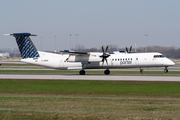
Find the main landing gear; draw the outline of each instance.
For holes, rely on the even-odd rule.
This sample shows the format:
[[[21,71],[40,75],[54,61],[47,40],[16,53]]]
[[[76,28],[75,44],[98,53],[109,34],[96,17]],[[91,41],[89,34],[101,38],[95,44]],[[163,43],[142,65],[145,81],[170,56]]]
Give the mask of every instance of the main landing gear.
[[[109,75],[110,73],[109,69],[106,69],[104,72],[105,75]]]
[[[109,75],[110,74],[110,70],[108,69],[107,68],[104,72],[105,75]],[[85,73],[85,70],[82,70],[80,71],[79,72],[80,75],[85,75],[86,71]]]
[[[82,70],[80,71],[79,72],[80,75],[85,75],[85,70]]]

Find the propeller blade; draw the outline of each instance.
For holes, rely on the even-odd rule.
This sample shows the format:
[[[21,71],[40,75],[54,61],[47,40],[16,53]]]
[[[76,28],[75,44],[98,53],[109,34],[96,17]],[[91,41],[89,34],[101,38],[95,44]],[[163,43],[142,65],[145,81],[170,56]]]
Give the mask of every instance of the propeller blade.
[[[132,46],[130,46],[130,53],[132,49]]]
[[[102,45],[102,50],[104,54],[104,47]]]
[[[102,60],[102,67],[104,63],[104,57]]]
[[[104,62],[104,57],[102,60],[103,64]]]
[[[126,51],[128,54],[128,48],[126,46]]]
[[[105,59],[107,64],[108,65],[107,59]]]
[[[107,53],[108,47],[107,45],[105,53],[106,51]]]

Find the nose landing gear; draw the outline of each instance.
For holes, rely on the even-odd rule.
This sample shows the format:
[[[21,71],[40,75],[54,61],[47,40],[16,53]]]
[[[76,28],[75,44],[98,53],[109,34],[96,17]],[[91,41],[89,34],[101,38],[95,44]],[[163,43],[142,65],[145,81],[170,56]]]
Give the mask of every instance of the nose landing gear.
[[[167,67],[165,67],[164,72],[167,73],[168,71]]]
[[[144,70],[140,68],[140,73],[143,74]]]

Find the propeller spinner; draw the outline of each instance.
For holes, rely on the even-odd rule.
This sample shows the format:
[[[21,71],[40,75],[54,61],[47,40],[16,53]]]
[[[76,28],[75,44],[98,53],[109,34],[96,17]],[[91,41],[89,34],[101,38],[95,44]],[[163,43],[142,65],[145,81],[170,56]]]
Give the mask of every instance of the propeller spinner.
[[[110,56],[109,53],[107,53],[108,47],[107,45],[105,52],[104,49],[104,47],[102,45],[102,49],[103,53],[100,57],[102,57],[102,61],[104,65],[104,59],[108,65],[107,58]]]

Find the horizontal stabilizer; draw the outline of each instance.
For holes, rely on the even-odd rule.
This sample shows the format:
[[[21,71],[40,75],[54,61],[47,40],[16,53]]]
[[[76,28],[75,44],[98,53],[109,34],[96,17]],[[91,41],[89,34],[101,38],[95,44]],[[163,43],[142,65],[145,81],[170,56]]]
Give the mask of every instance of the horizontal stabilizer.
[[[14,33],[12,34],[3,34],[6,36],[38,36],[33,34],[27,33]]]

